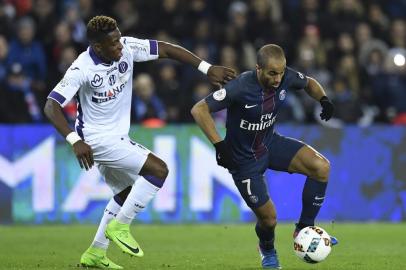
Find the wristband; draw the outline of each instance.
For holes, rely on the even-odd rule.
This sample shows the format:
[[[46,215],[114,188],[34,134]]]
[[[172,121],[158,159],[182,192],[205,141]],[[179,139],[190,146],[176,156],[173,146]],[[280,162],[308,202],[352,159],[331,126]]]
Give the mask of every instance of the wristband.
[[[69,133],[66,137],[66,141],[70,143],[73,146],[77,141],[82,140],[80,136],[75,132],[73,132]]]
[[[205,74],[207,74],[208,71],[211,66],[212,65],[207,62],[203,60],[202,60],[199,65],[198,68],[198,70]]]

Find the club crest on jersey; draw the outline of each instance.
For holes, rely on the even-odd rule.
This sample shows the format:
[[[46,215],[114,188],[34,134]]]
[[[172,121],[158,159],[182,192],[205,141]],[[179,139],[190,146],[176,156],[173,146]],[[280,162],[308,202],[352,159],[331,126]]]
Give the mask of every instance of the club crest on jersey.
[[[116,80],[116,76],[113,74],[109,76],[109,85],[112,86],[115,84]]]
[[[280,100],[284,100],[286,97],[286,90],[282,89],[279,94],[279,98]]]
[[[96,73],[91,81],[91,85],[96,88],[101,86],[103,82],[103,78],[101,77],[97,74]]]
[[[123,61],[119,63],[119,72],[121,73],[125,73],[127,71],[128,67],[128,63],[124,61]]]
[[[222,89],[218,90],[213,93],[213,98],[218,101],[220,101],[224,100],[224,99],[226,96],[226,91],[223,87]]]

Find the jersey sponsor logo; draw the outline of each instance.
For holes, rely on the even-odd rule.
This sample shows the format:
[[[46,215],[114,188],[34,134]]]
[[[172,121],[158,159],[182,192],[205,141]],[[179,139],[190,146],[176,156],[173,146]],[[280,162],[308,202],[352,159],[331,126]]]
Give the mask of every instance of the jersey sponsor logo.
[[[123,61],[119,63],[119,67],[118,68],[120,73],[125,73],[127,71],[128,67],[128,63],[124,61]]]
[[[103,83],[103,79],[104,78],[100,77],[101,76],[97,74],[96,73],[91,81],[91,85],[96,88],[100,87]]]
[[[279,94],[279,98],[280,100],[284,100],[286,97],[286,90],[282,89]]]
[[[109,76],[109,85],[112,86],[115,84],[116,80],[116,76],[113,74]]]
[[[106,75],[108,75],[112,72],[118,69],[117,68],[116,66],[112,68],[108,70],[107,69]]]
[[[245,106],[246,109],[252,108],[258,105],[259,104],[248,105],[247,103]]]
[[[123,91],[125,84],[124,82],[123,84],[122,84],[107,91],[103,92],[93,92],[92,101],[92,102],[97,103],[101,103],[109,101],[113,99],[116,99],[118,95],[119,94]]]
[[[240,126],[241,129],[243,129],[251,131],[260,131],[268,128],[272,126],[274,123],[276,119],[276,115],[273,115],[272,113],[270,114],[265,114],[261,116],[261,121],[258,123],[253,123],[248,121],[244,119],[241,119]]]
[[[226,91],[223,87],[222,89],[218,90],[213,93],[213,98],[218,101],[220,101],[224,100],[224,99],[226,96]]]

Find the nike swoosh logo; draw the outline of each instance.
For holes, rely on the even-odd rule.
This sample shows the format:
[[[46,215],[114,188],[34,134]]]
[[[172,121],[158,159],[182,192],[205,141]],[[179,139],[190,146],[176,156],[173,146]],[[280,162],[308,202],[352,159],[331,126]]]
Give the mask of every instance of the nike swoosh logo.
[[[74,67],[70,68],[70,70],[79,70],[79,68],[77,67]]]
[[[136,254],[139,253],[139,248],[134,248],[121,241],[121,240],[117,238],[117,240],[129,249],[134,253]]]
[[[252,108],[256,106],[257,106],[257,104],[251,105],[246,104],[245,107],[245,108],[250,109],[248,108]]]
[[[108,267],[109,265],[109,263],[105,264],[106,263],[101,263],[103,266]]]
[[[322,200],[326,197],[320,197],[316,196],[315,199],[316,200]]]

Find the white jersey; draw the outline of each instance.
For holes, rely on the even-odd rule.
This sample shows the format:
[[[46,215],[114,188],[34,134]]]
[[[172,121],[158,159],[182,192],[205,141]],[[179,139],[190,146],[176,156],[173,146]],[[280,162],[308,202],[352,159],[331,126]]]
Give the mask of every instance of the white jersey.
[[[78,103],[78,112],[75,127],[76,132],[85,140],[88,141],[108,135],[127,135],[130,127],[130,119],[132,92],[132,78],[134,62],[140,62],[158,59],[158,44],[156,40],[143,40],[131,37],[122,37],[120,41],[123,45],[122,56],[119,61],[108,64],[103,63],[96,55],[90,47],[77,58],[72,64],[61,81],[57,84],[48,97],[55,100],[63,107],[76,95]]]

